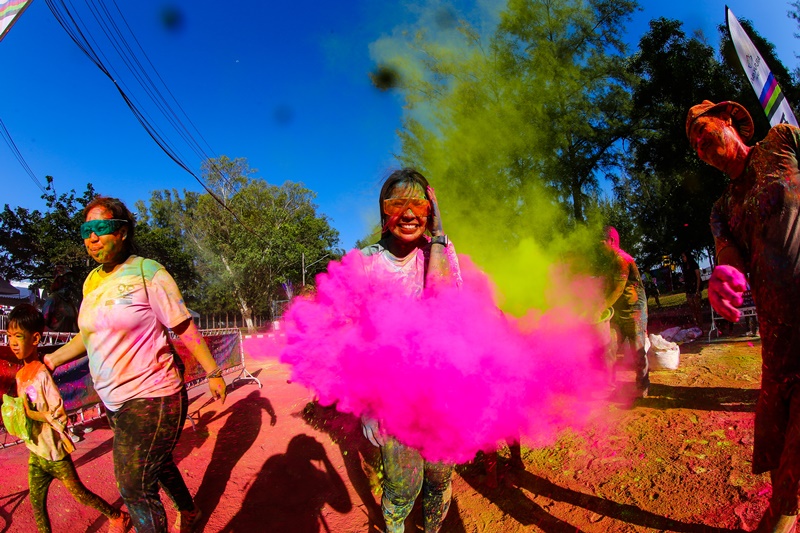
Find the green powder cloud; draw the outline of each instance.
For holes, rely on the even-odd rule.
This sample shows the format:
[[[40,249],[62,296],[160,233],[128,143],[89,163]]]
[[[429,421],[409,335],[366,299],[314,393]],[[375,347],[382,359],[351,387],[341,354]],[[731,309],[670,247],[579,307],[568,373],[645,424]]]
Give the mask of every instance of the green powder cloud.
[[[406,106],[404,127],[400,134],[403,150],[400,157],[403,164],[416,167],[427,176],[435,188],[443,212],[444,226],[460,253],[468,254],[493,279],[499,290],[503,309],[519,316],[531,309],[544,310],[557,303],[558,293],[550,275],[552,268],[567,258],[588,272],[600,239],[600,221],[576,225],[565,208],[564,195],[545,178],[560,144],[548,114],[563,95],[563,84],[556,86],[544,75],[519,75],[509,70],[501,48],[462,21],[448,29],[435,26],[437,6],[423,12],[417,24],[402,28],[372,44],[371,53],[384,79],[392,79],[401,92]]]

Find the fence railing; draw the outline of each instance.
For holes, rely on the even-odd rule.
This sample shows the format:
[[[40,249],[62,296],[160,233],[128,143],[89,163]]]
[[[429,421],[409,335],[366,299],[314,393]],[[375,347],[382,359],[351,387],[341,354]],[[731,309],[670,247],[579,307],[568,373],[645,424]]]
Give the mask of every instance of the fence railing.
[[[197,325],[199,329],[222,329],[237,328],[242,329],[247,328],[247,324],[240,314],[230,313],[216,313],[212,314],[202,315],[196,320]],[[254,327],[260,329],[268,326],[271,318],[259,315],[253,317],[253,321]],[[6,331],[8,323],[8,315],[0,315],[0,330]],[[283,307],[279,307],[277,317],[279,318],[283,311]]]
[[[69,419],[68,426],[82,425],[89,421],[103,416],[103,411],[88,369],[88,359],[84,357],[70,362],[56,369],[53,376],[61,394]],[[232,328],[228,329],[200,330],[216,363],[221,369],[224,376],[235,374],[230,384],[243,380],[252,382],[261,388],[261,382],[246,369],[245,356],[242,346],[242,330]],[[171,333],[173,353],[177,354],[187,388],[191,389],[207,381],[206,373],[179,338]],[[7,344],[8,336],[5,331],[0,331],[0,386],[2,392],[13,391],[15,374],[21,365],[11,354]],[[40,345],[44,353],[52,351],[70,340],[76,334],[46,332]],[[7,433],[0,421],[0,448],[18,444],[20,440]],[[193,426],[199,415],[199,408],[190,413],[189,419]]]
[[[226,329],[235,328],[242,329],[247,328],[247,324],[240,314],[226,313],[212,314],[202,315],[195,320],[199,329]],[[255,328],[262,328],[268,326],[270,321],[268,317],[254,316],[253,323]]]

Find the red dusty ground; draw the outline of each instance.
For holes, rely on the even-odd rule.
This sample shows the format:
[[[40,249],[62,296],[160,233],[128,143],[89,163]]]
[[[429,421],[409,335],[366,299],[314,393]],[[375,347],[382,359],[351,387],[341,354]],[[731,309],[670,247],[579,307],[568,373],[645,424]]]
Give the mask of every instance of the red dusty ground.
[[[770,490],[764,477],[749,473],[749,458],[752,448],[752,414],[759,377],[758,342],[685,346],[680,368],[675,372],[659,371],[652,373],[651,398],[634,403],[619,399],[610,403],[597,424],[582,434],[567,434],[546,449],[522,449],[527,471],[507,474],[502,461],[500,488],[488,489],[480,462],[459,467],[454,480],[454,502],[443,531],[447,533],[476,532],[648,532],[657,531],[702,532],[751,531],[763,511]],[[204,514],[203,531],[312,533],[376,531],[381,525],[374,449],[361,438],[357,419],[311,404],[313,394],[288,380],[288,370],[273,358],[258,360],[246,357],[247,367],[265,385],[260,389],[251,382],[240,382],[230,391],[226,404],[211,403],[203,385],[190,394],[197,429],[187,423],[175,457]],[[22,445],[0,450],[0,532],[35,532],[26,479],[27,451]],[[110,429],[98,419],[73,456],[84,484],[106,499],[121,505],[113,480]],[[106,531],[107,523],[99,514],[76,503],[57,481],[48,496],[54,532]],[[417,531],[420,520],[418,507],[407,522],[407,532]],[[632,375],[620,374],[623,388],[631,385]],[[167,501],[167,513],[172,521],[175,513]]]

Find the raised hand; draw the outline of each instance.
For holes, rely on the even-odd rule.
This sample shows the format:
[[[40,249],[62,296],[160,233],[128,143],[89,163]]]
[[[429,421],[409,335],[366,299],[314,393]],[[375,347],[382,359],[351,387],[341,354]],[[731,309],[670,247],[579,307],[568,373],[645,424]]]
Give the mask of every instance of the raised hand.
[[[432,236],[436,236],[445,235],[442,226],[442,220],[437,198],[436,197],[434,189],[428,185],[427,190],[427,194],[431,204],[431,213],[428,220],[428,228]]]

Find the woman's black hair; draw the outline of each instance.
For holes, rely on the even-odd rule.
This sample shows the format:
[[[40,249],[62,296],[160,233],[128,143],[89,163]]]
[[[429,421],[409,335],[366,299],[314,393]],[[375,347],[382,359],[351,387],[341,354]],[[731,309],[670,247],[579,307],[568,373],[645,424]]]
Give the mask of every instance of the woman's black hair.
[[[386,238],[390,233],[387,228],[388,222],[387,216],[384,212],[383,207],[384,201],[392,189],[399,184],[406,184],[410,185],[417,184],[421,186],[425,194],[426,199],[430,200],[427,191],[429,186],[429,182],[423,175],[413,168],[404,168],[395,171],[390,174],[382,186],[379,197],[379,211],[381,215],[381,239]]]
[[[114,219],[123,220],[127,221],[127,232],[124,242],[125,258],[138,251],[135,242],[135,217],[122,201],[117,198],[108,197],[100,195],[96,195],[83,209],[83,217],[85,221],[88,214],[93,208],[100,207],[104,208],[111,212]]]

